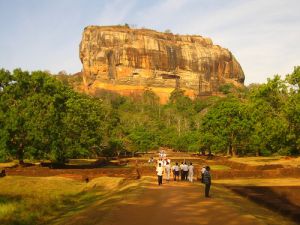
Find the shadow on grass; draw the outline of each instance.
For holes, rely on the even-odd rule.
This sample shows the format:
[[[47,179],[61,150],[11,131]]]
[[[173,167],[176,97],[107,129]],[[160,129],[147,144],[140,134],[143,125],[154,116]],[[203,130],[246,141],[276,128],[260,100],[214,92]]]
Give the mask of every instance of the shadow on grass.
[[[276,192],[275,189],[280,190],[284,188],[291,192],[296,191],[300,192],[300,187],[273,187],[253,186],[225,186],[234,192],[251,200],[272,210],[273,211],[290,218],[296,223],[300,223],[300,207],[289,200],[286,195]]]
[[[98,186],[93,190],[88,190],[67,198],[64,202],[66,203],[65,206],[60,208],[60,213],[56,215],[53,219],[47,221],[45,224],[65,224],[67,220],[69,225],[74,224],[81,224],[85,223],[92,224],[102,221],[108,214],[110,209],[115,205],[124,199],[125,195],[127,199],[131,195],[137,195],[137,188],[140,186],[135,186],[124,188],[121,187],[127,184],[122,183],[124,184],[120,184],[117,191],[112,190],[108,192],[104,192],[102,186]]]
[[[12,196],[8,195],[1,195],[0,193],[0,204],[6,204],[13,203],[21,201],[22,197],[22,196],[17,195],[16,197],[16,195]]]

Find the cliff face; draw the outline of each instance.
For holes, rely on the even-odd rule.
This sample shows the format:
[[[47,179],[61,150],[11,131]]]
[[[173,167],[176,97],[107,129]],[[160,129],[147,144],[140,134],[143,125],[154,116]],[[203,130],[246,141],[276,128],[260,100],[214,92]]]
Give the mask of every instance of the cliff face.
[[[108,27],[94,26],[89,26],[84,29],[82,40],[80,46],[80,58],[83,65],[83,82],[86,91],[93,93],[99,89],[103,89],[115,91],[125,95],[141,92],[146,88],[150,88],[161,97],[162,102],[166,101],[169,95],[175,88],[179,87],[186,90],[186,94],[192,97],[199,95],[212,95],[218,92],[219,86],[225,83],[232,83],[235,85],[242,85],[244,81],[244,74],[240,65],[230,51],[212,43],[211,39],[193,35],[175,35],[167,33],[162,33],[151,30],[143,29],[131,29],[124,26],[112,26]]]

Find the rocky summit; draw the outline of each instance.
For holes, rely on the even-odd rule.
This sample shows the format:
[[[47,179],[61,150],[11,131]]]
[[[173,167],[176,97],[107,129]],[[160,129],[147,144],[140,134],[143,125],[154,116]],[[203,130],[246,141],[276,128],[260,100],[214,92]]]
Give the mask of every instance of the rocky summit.
[[[244,79],[244,74],[240,65],[233,55],[229,50],[213,44],[212,39],[196,35],[181,35],[165,32],[165,33],[147,29],[132,29],[126,26],[88,26],[84,30],[80,47],[80,58],[83,65],[83,83],[85,91],[92,94],[101,89],[113,91],[126,95],[141,93],[146,89],[150,89],[158,95],[162,102],[166,102],[172,91],[176,88],[184,89],[186,94],[191,97],[213,95],[218,94],[219,86],[229,83],[238,86],[243,85]]]

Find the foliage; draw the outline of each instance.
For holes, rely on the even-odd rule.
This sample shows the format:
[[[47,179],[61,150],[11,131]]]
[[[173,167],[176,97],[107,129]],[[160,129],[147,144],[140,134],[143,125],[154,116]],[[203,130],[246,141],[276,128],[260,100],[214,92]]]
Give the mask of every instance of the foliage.
[[[164,105],[159,104],[159,99],[151,89],[146,89],[141,96],[126,97],[107,91],[98,91],[95,98],[90,97],[76,92],[72,89],[74,78],[78,82],[79,77],[65,75],[56,77],[46,72],[36,71],[31,73],[17,69],[12,72],[0,69],[0,160],[19,159],[21,163],[26,159],[49,159],[64,162],[70,158],[87,157],[94,157],[99,155],[112,156],[124,155],[130,151],[133,155],[138,152],[145,152],[164,146],[181,151],[201,152],[205,150],[210,153],[237,155],[269,155],[273,154],[296,155],[300,153],[300,95],[299,91],[300,67],[295,67],[293,72],[284,79],[277,75],[270,79],[265,84],[251,85],[243,89],[237,89],[230,84],[221,86],[220,90],[226,96],[220,97],[197,98],[193,100],[186,96],[183,90],[177,89],[172,92],[168,103]]]

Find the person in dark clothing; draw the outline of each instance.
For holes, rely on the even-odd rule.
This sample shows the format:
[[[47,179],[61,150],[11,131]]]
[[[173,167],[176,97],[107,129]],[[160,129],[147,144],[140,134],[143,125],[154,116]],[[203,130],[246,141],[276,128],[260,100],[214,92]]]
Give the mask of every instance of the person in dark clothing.
[[[203,182],[205,185],[205,197],[210,197],[209,194],[211,183],[210,167],[208,166],[206,166],[206,169],[203,175]]]
[[[179,181],[179,173],[180,169],[177,162],[176,161],[176,166],[175,164],[172,168],[173,173],[174,181],[176,181],[176,177],[177,177],[177,181]]]
[[[6,175],[6,171],[3,169],[0,174],[0,177],[5,177]]]

